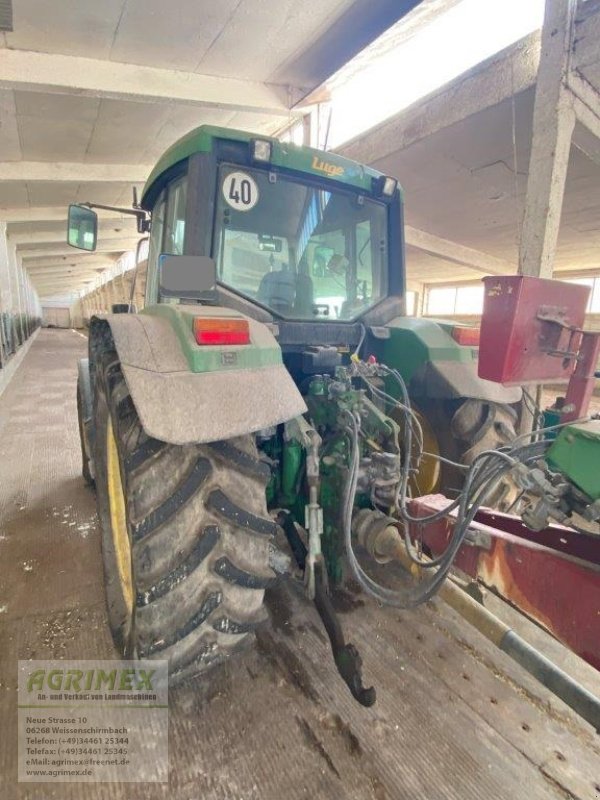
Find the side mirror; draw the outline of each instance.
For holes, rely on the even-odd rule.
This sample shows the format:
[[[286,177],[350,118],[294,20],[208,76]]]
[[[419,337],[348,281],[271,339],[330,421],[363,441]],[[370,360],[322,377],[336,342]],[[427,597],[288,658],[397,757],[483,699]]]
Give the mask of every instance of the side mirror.
[[[162,254],[158,259],[159,279],[159,293],[161,297],[172,297],[184,299],[213,299],[216,285],[216,264],[212,258],[205,256],[175,255]]]
[[[90,252],[96,250],[98,220],[96,212],[89,208],[84,206],[71,204],[68,210],[68,221],[67,242],[70,246]]]

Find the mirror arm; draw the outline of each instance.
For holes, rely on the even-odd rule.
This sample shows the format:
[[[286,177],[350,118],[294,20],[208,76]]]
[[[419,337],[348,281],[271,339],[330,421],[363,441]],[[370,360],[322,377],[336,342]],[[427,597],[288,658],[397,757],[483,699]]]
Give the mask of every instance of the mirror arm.
[[[136,216],[137,220],[137,229],[139,234],[146,233],[150,230],[150,220],[146,211],[141,210],[117,207],[93,203],[85,202],[79,205],[93,209],[97,209],[113,211]]]

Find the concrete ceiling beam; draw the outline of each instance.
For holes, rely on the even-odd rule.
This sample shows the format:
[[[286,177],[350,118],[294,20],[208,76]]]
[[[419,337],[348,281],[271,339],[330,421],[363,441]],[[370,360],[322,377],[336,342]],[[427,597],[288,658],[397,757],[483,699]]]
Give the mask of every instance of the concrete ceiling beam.
[[[600,164],[600,93],[584,78],[575,71],[570,71],[567,78],[567,86],[572,94],[573,108],[577,121],[581,124],[575,126],[571,143],[593,161]]]
[[[53,294],[61,292],[74,292],[78,294],[82,290],[88,290],[92,283],[80,282],[63,282],[44,284],[40,284],[34,283],[34,287],[39,295],[43,295],[47,296]]]
[[[19,245],[30,244],[38,244],[58,242],[66,242],[66,230],[57,230],[55,231],[43,231],[19,233],[13,233],[8,235],[9,242]],[[119,231],[108,229],[99,231],[98,243],[100,244],[109,242],[112,239],[123,241],[132,242],[134,246],[139,237],[134,231],[128,232],[123,230]]]
[[[52,93],[148,103],[176,104],[269,114],[288,117],[291,111],[283,98],[284,92],[264,83],[105,60],[19,50],[0,49],[0,89]]]
[[[60,220],[35,223],[7,223],[7,236],[14,241],[14,237],[30,234],[49,234],[53,236],[59,236],[62,240],[66,240],[67,226],[66,220]],[[107,236],[114,238],[119,237],[140,236],[137,231],[136,220],[132,217],[120,219],[102,219],[98,221],[97,232],[100,239]]]
[[[53,274],[46,276],[42,274],[29,274],[30,280],[34,283],[53,283],[58,280],[61,281],[68,281],[74,284],[82,281],[93,280],[97,279],[100,275],[100,273],[91,272],[87,273],[66,274],[60,273]]]
[[[61,278],[56,281],[46,282],[39,282],[32,279],[33,286],[35,287],[38,292],[47,292],[67,289],[69,291],[81,289],[84,285],[90,285],[85,281],[89,281],[93,282],[93,278],[85,278],[74,281],[72,277],[66,278],[67,279]]]
[[[572,145],[594,162],[600,166],[600,119],[584,104],[578,98],[574,98],[573,105],[576,117],[580,125],[576,124],[572,138]]]
[[[53,283],[63,281],[69,281],[73,283],[97,279],[100,275],[100,273],[95,273],[93,274],[88,274],[76,276],[70,275],[61,275],[42,277],[44,276],[31,276],[31,281],[38,283]]]
[[[17,249],[17,255],[24,259],[35,258],[46,258],[60,256],[70,256],[74,253],[74,248],[68,246],[65,241],[64,246],[54,246],[50,244],[46,247]],[[107,241],[109,242],[99,242],[95,252],[100,253],[105,252],[118,254],[120,255],[129,250],[134,250],[130,242],[124,242],[121,240]]]
[[[23,267],[30,272],[68,270],[92,270],[108,268],[114,266],[114,262],[106,261],[101,261],[88,263],[84,262],[77,262],[73,263],[69,262],[56,262],[48,264],[31,264],[23,263]]]
[[[7,227],[7,235],[10,242],[21,244],[29,240],[22,238],[30,236],[48,237],[39,241],[61,241],[66,242],[67,230],[67,222],[62,221],[51,221],[44,223],[9,223]],[[139,238],[141,234],[137,232],[136,222],[132,216],[124,219],[103,219],[98,221],[97,232],[99,240],[110,238]],[[36,241],[32,239],[28,241]]]
[[[499,275],[514,274],[516,270],[516,264],[480,251],[434,235],[406,224],[405,229],[405,240],[406,244],[431,255],[463,266],[483,274]]]
[[[74,281],[73,276],[67,276],[65,277],[60,277],[53,279],[31,279],[33,284],[37,287],[41,286],[45,287],[68,286],[77,286],[86,283],[93,282],[97,276],[83,276]]]
[[[7,182],[57,182],[90,183],[96,182],[105,183],[143,184],[151,171],[151,165],[104,163],[25,161],[5,161],[0,163],[0,181]]]
[[[59,206],[14,208],[0,207],[0,221],[8,223],[43,222],[64,222],[66,225],[68,209],[66,205]],[[115,212],[100,210],[95,210],[101,220],[105,219],[115,221],[124,221],[130,219]]]
[[[598,43],[600,35],[600,16],[598,12],[598,2],[579,2],[574,22],[574,37],[576,44],[571,57],[571,65],[578,70],[583,70],[587,67],[595,65],[598,61]]]
[[[78,296],[81,291],[86,291],[88,287],[86,284],[79,284],[75,286],[66,284],[62,285],[58,284],[59,285],[52,285],[44,286],[46,285],[34,286],[40,297],[47,297],[65,293],[73,293]]]
[[[105,261],[103,262],[97,262],[85,265],[81,263],[77,264],[64,263],[43,266],[23,264],[23,267],[31,274],[55,274],[59,272],[70,272],[76,274],[86,272],[99,272],[107,270],[115,266],[113,262]]]
[[[79,284],[75,286],[67,284],[58,284],[54,285],[36,285],[35,288],[40,297],[50,297],[64,292],[69,293],[75,293],[77,296],[81,290],[85,291],[88,285],[84,284]]]
[[[107,264],[103,265],[93,265],[84,267],[80,265],[73,266],[67,265],[56,267],[44,267],[32,268],[24,267],[30,276],[42,276],[53,277],[59,275],[70,275],[79,276],[94,273],[99,274],[110,268],[112,265]]]
[[[2,121],[2,152],[3,158],[16,160],[22,158],[22,151],[17,119],[17,112],[14,92],[0,92],[0,118]]]
[[[567,84],[572,93],[577,97],[596,115],[600,115],[600,95],[594,86],[576,70],[570,70],[567,77]]]
[[[362,163],[373,164],[483,110],[498,104],[535,85],[541,49],[541,36],[538,30],[467,71],[457,79],[376,127],[367,137],[365,133],[336,150],[341,154]]]

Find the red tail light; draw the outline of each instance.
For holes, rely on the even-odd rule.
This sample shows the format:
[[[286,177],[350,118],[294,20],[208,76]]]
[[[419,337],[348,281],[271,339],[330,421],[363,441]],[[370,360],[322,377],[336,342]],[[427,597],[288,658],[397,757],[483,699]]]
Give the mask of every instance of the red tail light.
[[[199,317],[194,319],[193,329],[196,342],[200,345],[246,345],[250,344],[249,326],[247,320],[232,318],[207,318]]]
[[[480,328],[460,327],[453,327],[451,333],[452,336],[459,345],[466,346],[471,346],[478,347],[480,342]]]

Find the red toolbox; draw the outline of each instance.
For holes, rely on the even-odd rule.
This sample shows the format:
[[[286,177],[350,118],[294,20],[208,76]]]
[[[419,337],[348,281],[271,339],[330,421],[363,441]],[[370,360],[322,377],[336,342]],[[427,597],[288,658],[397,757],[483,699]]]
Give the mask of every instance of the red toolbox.
[[[490,276],[483,278],[485,289],[478,367],[479,377],[511,386],[546,381],[560,382],[568,381],[575,366],[590,291],[589,287],[560,281],[523,276]]]

